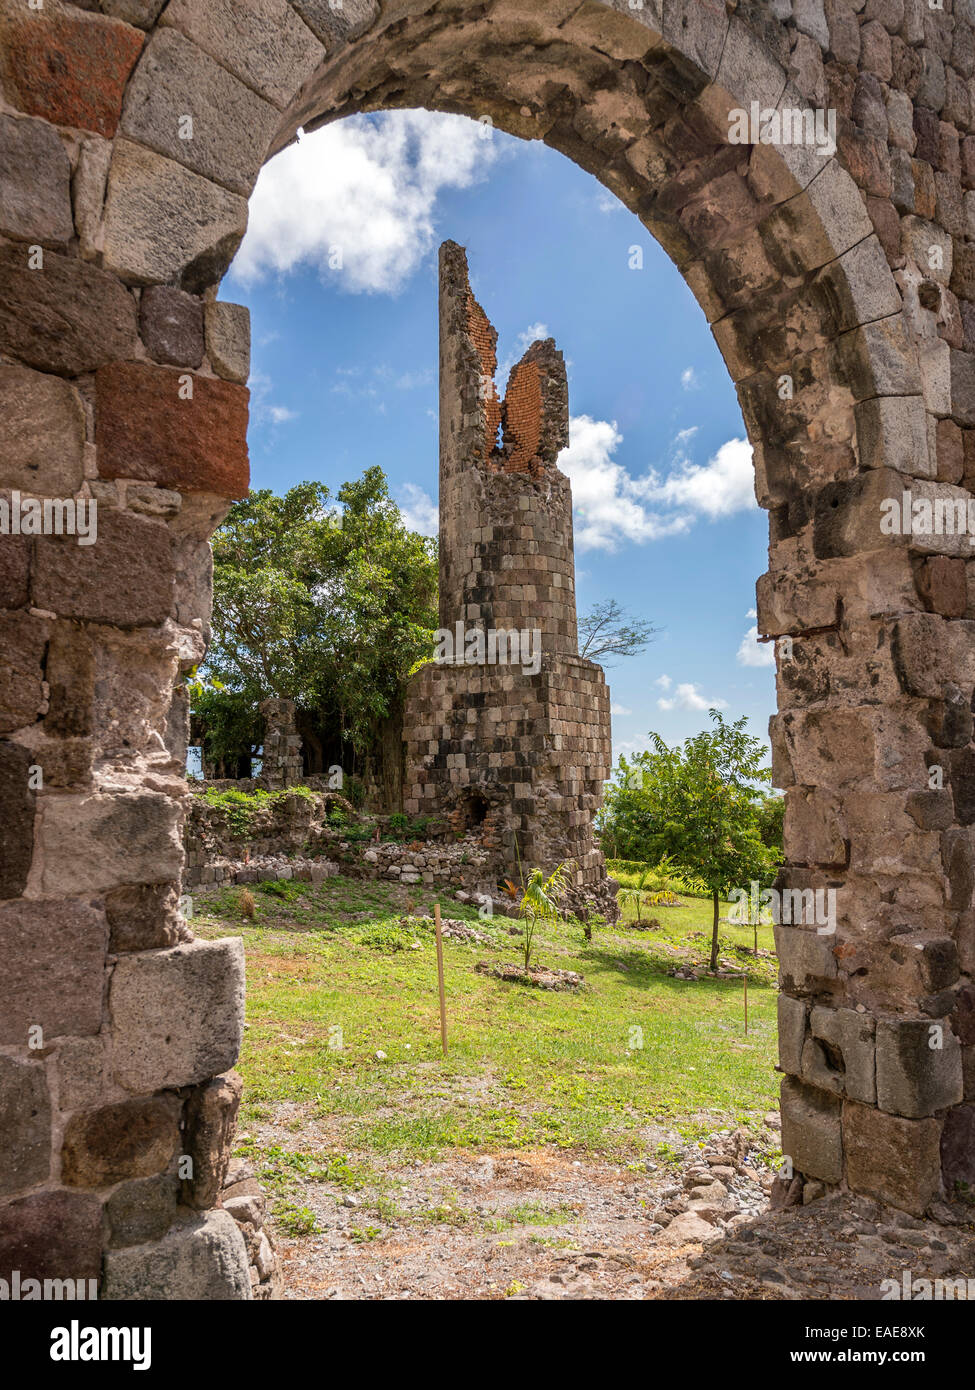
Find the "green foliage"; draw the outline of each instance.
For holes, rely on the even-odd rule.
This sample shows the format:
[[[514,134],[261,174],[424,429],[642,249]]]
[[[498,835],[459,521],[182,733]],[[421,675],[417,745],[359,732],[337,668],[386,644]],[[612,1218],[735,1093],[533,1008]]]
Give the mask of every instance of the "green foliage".
[[[781,855],[762,839],[762,815],[766,798],[758,785],[769,780],[769,770],[763,766],[764,748],[760,741],[746,732],[747,717],[728,725],[718,710],[710,710],[713,726],[672,749],[655,732],[650,734],[651,748],[631,759],[621,756],[615,782],[608,788],[601,826],[602,834],[622,856],[659,862],[661,855],[688,866],[712,898],[714,906],[712,934],[711,968],[716,969],[718,946],[718,898],[753,879],[768,882]]]
[[[543,869],[535,868],[531,870],[521,898],[519,910],[524,920],[523,945],[523,961],[526,973],[529,968],[536,928],[539,923],[554,923],[562,916],[558,907],[566,886],[566,865],[561,863],[546,879]]]
[[[254,828],[255,821],[261,812],[273,809],[279,802],[288,797],[296,795],[311,801],[315,795],[308,787],[296,786],[282,791],[268,792],[257,788],[252,794],[233,788],[222,790],[209,786],[201,793],[197,793],[207,805],[222,813],[228,829],[235,838],[244,838],[251,834]]]
[[[209,757],[261,742],[257,704],[267,697],[289,697],[301,708],[314,711],[357,753],[373,746],[380,723],[394,711],[409,669],[430,656],[436,621],[437,566],[435,542],[405,529],[381,468],[371,467],[357,481],[345,483],[333,499],[327,486],[305,481],[278,498],[269,490],[256,491],[234,505],[214,537],[213,637],[204,672],[191,688],[193,712],[205,732],[205,752]]]
[[[272,1213],[281,1228],[287,1236],[294,1238],[316,1234],[320,1231],[316,1216],[310,1207],[298,1204],[283,1197],[274,1203]]]
[[[258,884],[260,891],[284,901],[291,902],[301,897],[302,891],[300,883],[293,880],[265,880]]]

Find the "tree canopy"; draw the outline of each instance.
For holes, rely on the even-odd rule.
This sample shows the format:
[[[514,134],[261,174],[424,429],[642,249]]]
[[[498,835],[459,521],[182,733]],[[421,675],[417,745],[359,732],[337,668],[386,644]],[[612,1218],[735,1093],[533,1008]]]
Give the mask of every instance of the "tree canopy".
[[[768,798],[761,787],[770,777],[762,741],[746,733],[747,717],[727,724],[718,710],[709,711],[714,726],[670,748],[656,732],[649,735],[651,748],[630,758],[621,755],[614,782],[608,787],[601,819],[602,837],[610,842],[615,856],[655,862],[666,855],[688,868],[707,885],[714,904],[711,969],[717,965],[718,901],[734,887],[746,887],[752,879],[766,881],[781,856],[776,846],[765,843],[762,832],[774,821],[774,813],[766,810]]]
[[[431,655],[436,624],[437,572],[436,542],[406,529],[380,467],[369,467],[360,479],[343,484],[333,498],[327,485],[303,481],[280,497],[269,490],[255,491],[234,505],[213,539],[214,569],[213,637],[194,697],[193,709],[208,729],[214,753],[254,726],[257,702],[272,696],[292,698],[300,708],[317,711],[340,729],[342,739],[360,752],[374,739],[379,722],[391,714],[411,668]]]

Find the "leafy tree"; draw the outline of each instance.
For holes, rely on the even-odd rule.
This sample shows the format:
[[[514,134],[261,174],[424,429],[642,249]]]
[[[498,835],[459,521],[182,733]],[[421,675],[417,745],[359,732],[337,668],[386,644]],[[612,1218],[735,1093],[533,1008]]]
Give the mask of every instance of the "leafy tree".
[[[334,497],[324,484],[304,481],[280,497],[269,490],[255,491],[234,505],[214,538],[213,639],[194,699],[194,712],[211,733],[211,743],[230,742],[262,698],[291,697],[300,708],[319,713],[324,724],[337,728],[343,741],[359,753],[373,745],[381,723],[395,708],[410,669],[431,655],[436,624],[437,566],[435,542],[408,530],[389,494],[383,470],[371,466],[360,479],[345,483]]]
[[[759,784],[769,780],[770,770],[762,765],[765,751],[760,740],[746,733],[747,717],[728,725],[718,710],[709,711],[714,726],[671,748],[655,733],[650,733],[651,749],[630,759],[620,756],[616,782],[608,788],[603,821],[622,857],[655,861],[665,854],[688,868],[705,884],[714,905],[709,969],[717,968],[719,901],[733,888],[767,876],[781,855],[762,840],[762,815],[765,798]]]
[[[605,658],[631,656],[644,649],[655,636],[657,629],[647,621],[630,617],[616,600],[608,600],[594,606],[578,623],[580,656],[607,665]]]

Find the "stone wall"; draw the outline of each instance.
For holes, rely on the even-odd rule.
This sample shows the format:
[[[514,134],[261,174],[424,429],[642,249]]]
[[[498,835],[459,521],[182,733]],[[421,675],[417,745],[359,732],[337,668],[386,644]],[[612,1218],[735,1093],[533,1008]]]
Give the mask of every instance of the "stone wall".
[[[247,828],[236,828],[225,810],[195,795],[190,799],[184,830],[185,866],[183,882],[185,890],[282,879],[320,883],[340,872],[347,875],[497,899],[499,894],[500,856],[478,836],[470,835],[455,839],[447,821],[433,827],[432,837],[411,835],[408,842],[385,839],[348,838],[348,826],[329,824],[328,813],[339,806],[351,822],[356,819],[351,807],[333,792],[310,797],[297,794],[281,796],[254,813]],[[379,836],[388,835],[389,817],[376,818],[374,825]]]
[[[209,616],[209,534],[246,484],[247,312],[214,297],[246,226],[247,198],[263,161],[295,136],[351,112],[409,105],[461,111],[522,137],[543,139],[601,179],[665,247],[703,308],[736,386],[755,453],[757,498],[770,512],[770,568],[759,584],[759,632],[778,641],[779,714],[772,731],[777,781],[786,788],[788,879],[838,887],[836,938],[799,926],[783,937],[785,1145],[800,1171],[920,1210],[975,1182],[975,911],[971,634],[975,605],[969,537],[881,534],[878,503],[905,490],[967,503],[975,488],[975,28],[970,0],[646,0],[638,10],[621,0],[346,0],[340,11],[323,0],[45,4],[0,1],[0,489],[45,498],[98,498],[98,544],[81,548],[71,536],[0,535],[0,1270],[102,1278],[102,1290],[247,1298],[248,1251],[224,1212],[163,1203],[156,1226],[129,1222],[116,1246],[110,1205],[127,1183],[161,1182],[193,1140],[191,1098],[234,1065],[240,1041],[242,959],[235,942],[191,942],[177,915],[187,700],[179,677],[203,657]],[[759,108],[831,108],[838,114],[836,155],[801,146],[729,143],[730,115]]]

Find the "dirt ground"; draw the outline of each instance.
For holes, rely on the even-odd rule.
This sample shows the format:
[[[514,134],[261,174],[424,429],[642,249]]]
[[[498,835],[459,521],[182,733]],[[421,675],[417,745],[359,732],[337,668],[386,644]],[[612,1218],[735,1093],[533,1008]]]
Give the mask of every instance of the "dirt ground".
[[[883,1280],[966,1278],[975,1281],[975,1225],[947,1227],[886,1210],[869,1199],[835,1195],[798,1207],[770,1210],[771,1169],[761,1162],[761,1138],[726,1130],[644,1171],[551,1151],[455,1155],[440,1161],[385,1165],[378,1183],[353,1192],[322,1182],[304,1183],[299,1200],[315,1213],[315,1233],[289,1237],[271,1217],[268,1221],[280,1264],[283,1299],[529,1300],[598,1299],[874,1300],[883,1297]],[[271,1125],[262,1138],[279,1142],[286,1136]]]

